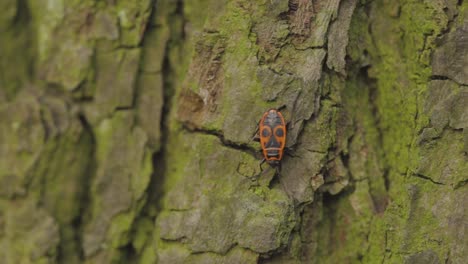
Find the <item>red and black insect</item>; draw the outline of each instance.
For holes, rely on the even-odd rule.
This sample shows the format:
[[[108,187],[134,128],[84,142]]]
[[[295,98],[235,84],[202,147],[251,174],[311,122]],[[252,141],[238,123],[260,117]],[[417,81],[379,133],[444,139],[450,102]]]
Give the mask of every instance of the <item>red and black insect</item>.
[[[255,139],[259,140],[261,144],[262,151],[264,158],[259,166],[261,166],[265,161],[271,165],[275,166],[279,166],[283,156],[286,143],[286,124],[282,114],[278,110],[274,109],[270,109],[264,113],[259,123],[258,128],[258,133],[255,137]]]

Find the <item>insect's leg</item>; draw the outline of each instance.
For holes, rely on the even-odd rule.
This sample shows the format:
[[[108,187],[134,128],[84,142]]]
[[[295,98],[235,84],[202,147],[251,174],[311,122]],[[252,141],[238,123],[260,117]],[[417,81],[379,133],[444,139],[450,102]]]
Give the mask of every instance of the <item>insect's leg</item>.
[[[251,140],[258,142],[260,142],[260,138],[257,133],[254,137],[253,136]]]
[[[287,106],[288,105],[284,104],[275,109],[278,111],[283,112],[289,111],[287,110]]]
[[[289,156],[293,156],[295,148],[294,150],[294,148],[293,146],[287,147],[284,148],[285,153],[289,155]]]
[[[281,163],[278,161],[276,161],[274,165],[275,170],[275,172],[276,170],[275,175],[280,175],[281,169]]]
[[[263,171],[262,166],[262,164],[267,160],[264,158],[259,165],[260,167],[260,171]]]
[[[257,126],[256,130],[253,135],[252,140],[255,141],[259,142],[260,140],[259,133],[258,135],[259,130],[259,126]]]

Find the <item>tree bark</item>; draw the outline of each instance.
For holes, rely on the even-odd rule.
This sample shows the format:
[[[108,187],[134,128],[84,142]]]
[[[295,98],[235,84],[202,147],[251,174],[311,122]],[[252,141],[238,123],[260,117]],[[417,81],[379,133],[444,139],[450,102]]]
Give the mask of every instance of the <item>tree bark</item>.
[[[418,263],[463,263],[468,257],[467,215],[468,127],[468,5],[466,1],[364,0],[266,0],[252,1],[114,0],[98,1],[4,0],[0,1],[0,213],[0,258],[3,263]],[[287,151],[279,174],[267,165],[260,171],[260,145],[251,140],[262,113],[270,108],[280,109],[288,121]]]

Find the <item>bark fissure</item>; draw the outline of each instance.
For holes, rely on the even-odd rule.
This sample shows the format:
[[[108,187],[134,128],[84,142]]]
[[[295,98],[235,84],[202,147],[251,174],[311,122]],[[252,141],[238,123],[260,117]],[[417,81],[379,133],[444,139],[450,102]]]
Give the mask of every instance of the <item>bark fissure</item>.
[[[79,247],[78,251],[78,255],[81,261],[85,261],[85,257],[83,245],[84,228],[85,224],[89,221],[89,217],[91,201],[91,185],[94,178],[96,174],[96,159],[95,155],[96,149],[96,139],[91,126],[87,121],[85,116],[80,114],[78,117],[86,133],[89,133],[91,140],[91,144],[93,147],[91,152],[90,163],[89,163],[85,173],[86,177],[84,182],[82,183],[84,192],[80,198],[79,212],[78,216],[73,223],[74,228],[77,230],[77,239]]]
[[[464,179],[466,180],[463,180],[457,183],[453,188],[455,190],[456,190],[463,187],[468,183],[468,179]]]
[[[429,177],[422,174],[414,173],[413,171],[412,175],[421,179],[427,180],[434,184],[439,185],[447,185],[441,182],[438,182]]]
[[[467,86],[467,84],[462,83],[454,79],[447,76],[441,75],[431,75],[430,78],[430,80],[449,80],[455,83],[460,86]]]
[[[170,28],[163,52],[161,70],[155,71],[140,70],[139,74],[162,75],[162,89],[163,93],[160,123],[160,148],[152,153],[152,171],[150,181],[146,192],[147,196],[146,202],[141,213],[138,217],[140,219],[149,219],[154,224],[163,207],[163,198],[166,192],[164,188],[167,180],[167,159],[169,144],[168,140],[170,131],[170,118],[173,111],[173,106],[175,91],[174,80],[176,77],[174,70],[175,66],[169,57],[172,50],[179,49],[184,39],[184,35],[178,30]],[[176,9],[166,17],[160,18],[169,21],[184,17],[183,5],[183,1],[178,0]],[[153,240],[152,233],[148,233],[142,249],[153,250],[152,246]],[[152,12],[149,18],[154,18],[157,12],[158,7],[160,1],[154,0]],[[142,260],[143,256],[136,253],[136,249],[132,247],[135,252],[134,256],[130,258],[135,261]],[[149,25],[145,31],[154,31],[159,29],[159,25]],[[132,229],[135,234],[138,222],[135,221]],[[171,241],[166,239],[169,242],[183,241],[183,238]],[[145,45],[153,45],[150,41]],[[135,241],[130,241],[129,246]],[[167,3],[161,3],[162,6]],[[185,26],[182,23],[181,27]]]
[[[260,153],[260,148],[255,148],[246,143],[239,143],[231,141],[226,139],[222,132],[223,131],[192,128],[185,126],[183,126],[185,130],[186,131],[190,133],[198,133],[207,135],[211,135],[217,137],[222,145],[230,148],[242,151],[254,157],[258,158],[258,153]],[[252,142],[254,142],[253,139]]]

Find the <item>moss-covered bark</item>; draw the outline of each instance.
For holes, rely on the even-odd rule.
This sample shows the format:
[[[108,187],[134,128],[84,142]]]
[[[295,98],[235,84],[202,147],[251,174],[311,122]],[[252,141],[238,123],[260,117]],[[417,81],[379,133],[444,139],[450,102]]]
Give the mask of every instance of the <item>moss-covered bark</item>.
[[[409,0],[387,1],[329,0],[188,1],[178,0],[98,1],[4,0],[0,2],[0,250],[1,263],[392,263],[463,263],[468,257],[466,226],[468,151],[468,6],[466,1],[449,0],[423,1]],[[288,122],[288,144],[291,149],[283,160],[280,174],[269,168],[261,173],[259,145],[251,140],[262,112],[271,107],[281,108]]]

